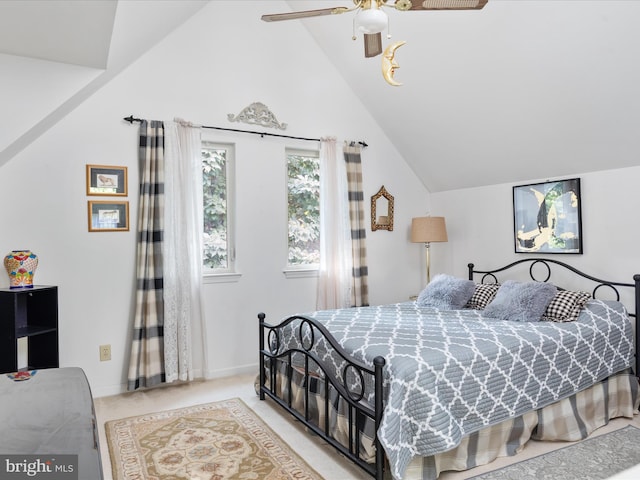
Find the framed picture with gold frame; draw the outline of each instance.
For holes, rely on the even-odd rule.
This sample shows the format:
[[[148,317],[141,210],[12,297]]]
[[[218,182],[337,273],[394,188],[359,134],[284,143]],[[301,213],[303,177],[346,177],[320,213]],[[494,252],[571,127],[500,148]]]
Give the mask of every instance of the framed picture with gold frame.
[[[91,165],[86,165],[86,183],[87,195],[116,196],[127,196],[128,192],[127,183],[128,185],[127,170],[127,166],[121,166]]]
[[[126,231],[129,231],[129,201],[88,201],[88,232]]]

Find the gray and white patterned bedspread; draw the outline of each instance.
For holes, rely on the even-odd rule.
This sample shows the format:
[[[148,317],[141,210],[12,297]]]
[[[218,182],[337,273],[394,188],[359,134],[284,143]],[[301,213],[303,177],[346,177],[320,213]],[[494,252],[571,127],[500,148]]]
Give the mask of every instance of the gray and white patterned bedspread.
[[[470,310],[443,311],[418,306],[413,302],[380,306],[323,311],[306,314],[324,324],[343,348],[356,359],[370,366],[377,355],[385,357],[385,409],[378,436],[389,460],[392,474],[396,479],[402,478],[405,469],[414,456],[428,456],[454,448],[465,435],[528,411],[538,409],[571,395],[614,373],[632,366],[633,352],[632,327],[623,306],[617,302],[590,300],[577,321],[568,323],[503,321],[482,317],[480,311]],[[282,348],[294,345],[295,339],[291,336]],[[329,355],[318,350],[321,356]]]

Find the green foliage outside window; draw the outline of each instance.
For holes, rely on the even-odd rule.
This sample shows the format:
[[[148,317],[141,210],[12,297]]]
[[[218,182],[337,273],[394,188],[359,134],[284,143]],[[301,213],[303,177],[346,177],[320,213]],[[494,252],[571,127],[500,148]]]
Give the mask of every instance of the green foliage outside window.
[[[203,188],[203,218],[204,222],[203,235],[203,265],[205,269],[228,269],[227,218],[227,176],[226,169],[227,149],[210,148],[202,150]]]
[[[319,192],[320,185],[319,166],[319,160],[317,156],[309,156],[297,154],[287,154],[288,174],[288,265],[299,265],[318,264],[320,260],[320,215]]]

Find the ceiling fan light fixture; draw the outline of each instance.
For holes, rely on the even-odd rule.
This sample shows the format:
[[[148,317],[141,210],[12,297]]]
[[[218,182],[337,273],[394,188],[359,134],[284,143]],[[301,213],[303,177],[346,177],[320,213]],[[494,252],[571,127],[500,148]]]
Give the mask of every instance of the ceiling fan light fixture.
[[[355,20],[356,26],[362,33],[369,34],[374,34],[382,32],[388,25],[388,18],[385,12],[372,5],[371,8],[364,10],[360,10],[357,14]]]

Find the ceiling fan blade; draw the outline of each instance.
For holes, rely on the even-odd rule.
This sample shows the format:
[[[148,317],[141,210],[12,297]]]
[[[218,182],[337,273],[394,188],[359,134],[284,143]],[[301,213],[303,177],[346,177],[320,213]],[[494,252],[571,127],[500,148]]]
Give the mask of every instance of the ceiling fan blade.
[[[344,7],[337,7],[335,8],[331,8],[287,13],[263,15],[261,18],[262,20],[267,22],[297,19],[329,15],[342,13],[349,10],[348,8]]]
[[[380,32],[375,34],[364,34],[364,49],[366,58],[374,57],[382,53],[382,36]]]
[[[397,10],[461,10],[482,9],[487,4],[488,0],[397,0],[395,5]],[[412,5],[408,8],[406,8],[409,3]]]

